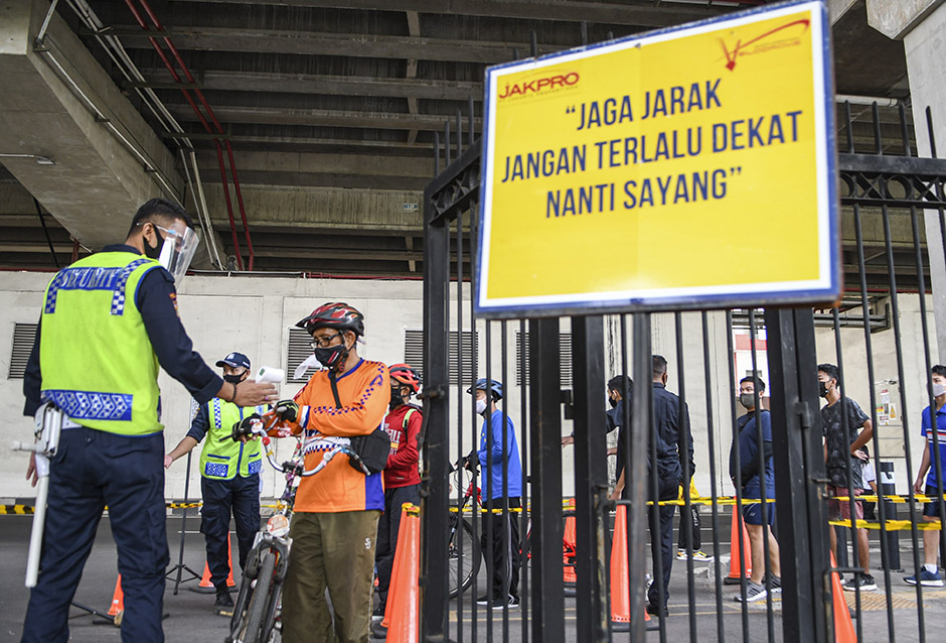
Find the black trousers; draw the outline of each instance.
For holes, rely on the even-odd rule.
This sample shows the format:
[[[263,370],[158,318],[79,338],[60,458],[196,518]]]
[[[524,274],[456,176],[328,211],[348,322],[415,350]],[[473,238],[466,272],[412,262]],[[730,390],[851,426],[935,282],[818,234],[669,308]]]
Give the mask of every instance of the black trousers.
[[[681,514],[678,530],[678,550],[686,550],[686,529],[690,527],[692,534],[692,548],[694,552],[701,549],[701,521],[697,505],[691,505],[691,520],[687,521],[684,516],[685,510],[685,506],[680,506]]]
[[[675,505],[648,505],[648,526],[650,530],[650,534],[654,580],[648,592],[648,600],[650,604],[666,608],[669,597],[669,585],[675,553],[673,547],[672,522],[676,506]],[[660,480],[660,501],[676,500],[678,493],[678,481],[672,481],[672,485],[667,481]],[[662,584],[657,577],[658,559],[662,562]]]
[[[260,528],[259,473],[245,478],[237,476],[230,480],[220,480],[202,477],[201,484],[203,503],[202,511],[201,532],[205,535],[207,561],[211,574],[211,581],[218,590],[226,589],[226,581],[230,571],[228,538],[231,510],[235,521],[241,571],[245,566],[246,560],[256,535]]]
[[[23,643],[65,643],[69,638],[68,617],[71,604],[93,544],[104,507],[108,506],[111,530],[118,549],[117,573],[121,574],[125,611],[120,637],[124,643],[159,643],[164,641],[162,622],[165,570],[169,562],[164,493],[164,434],[160,433],[142,437],[128,437],[82,427],[62,431],[59,447],[50,467],[50,486],[38,584],[30,593],[22,639]]]
[[[402,507],[404,503],[420,504],[420,485],[410,485],[385,490],[385,509],[379,520],[377,535],[376,562],[378,581],[378,594],[381,608],[385,608],[396,550],[400,524]]]
[[[518,591],[520,552],[519,521],[522,515],[518,512],[505,514],[497,512],[492,514],[490,528],[490,514],[483,514],[481,519],[482,529],[481,546],[487,569],[487,575],[491,580],[491,589],[494,602],[505,601],[507,596],[518,597]],[[498,509],[502,507],[502,498],[497,498],[483,503],[485,509]],[[507,504],[510,509],[521,507],[521,497],[510,497]]]

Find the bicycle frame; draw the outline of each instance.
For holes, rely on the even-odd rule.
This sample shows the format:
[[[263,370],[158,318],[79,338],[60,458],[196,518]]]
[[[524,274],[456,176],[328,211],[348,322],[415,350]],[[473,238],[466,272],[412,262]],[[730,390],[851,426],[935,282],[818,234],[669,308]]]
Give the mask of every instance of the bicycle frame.
[[[271,639],[274,628],[279,621],[278,615],[282,585],[285,579],[292,543],[289,533],[298,485],[302,478],[318,474],[337,454],[344,454],[354,459],[363,467],[357,454],[341,440],[325,453],[317,466],[310,470],[305,470],[305,440],[299,436],[295,437],[296,443],[292,456],[287,462],[280,464],[276,461],[272,440],[267,432],[273,428],[278,420],[275,416],[266,424],[261,420],[253,425],[253,434],[260,436],[267,460],[273,468],[284,473],[286,480],[285,488],[278,501],[279,507],[257,534],[247,562],[233,614],[227,643],[267,641]],[[270,552],[275,560],[272,569],[271,592],[267,584],[266,604],[262,608],[262,620],[258,623],[252,622],[258,615],[259,606],[254,611],[252,601],[255,590],[260,589],[263,581],[270,584],[270,579],[259,577],[268,564],[267,556]],[[257,640],[257,625],[261,636]]]

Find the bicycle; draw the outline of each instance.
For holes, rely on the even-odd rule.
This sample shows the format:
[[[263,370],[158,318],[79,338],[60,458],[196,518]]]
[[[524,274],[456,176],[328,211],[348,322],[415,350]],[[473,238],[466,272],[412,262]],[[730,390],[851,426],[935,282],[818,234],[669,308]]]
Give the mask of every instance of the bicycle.
[[[459,502],[451,507],[448,521],[450,537],[448,542],[449,598],[456,598],[461,592],[469,588],[479,570],[482,558],[482,552],[476,557],[478,551],[471,522],[461,515],[473,499],[474,489],[476,494],[476,507],[482,506],[482,499],[479,488],[474,486],[474,478],[471,478],[463,496]],[[451,466],[451,474],[455,476],[458,488],[463,488],[463,471],[460,461]],[[464,561],[469,561],[468,568],[464,568]],[[465,573],[461,583],[460,578],[461,572]]]
[[[365,472],[365,467],[359,456],[350,448],[350,439],[329,437],[306,441],[297,436],[292,458],[281,464],[277,463],[268,431],[275,425],[277,418],[267,425],[259,417],[250,419],[251,434],[260,436],[268,461],[273,468],[284,473],[286,478],[285,490],[279,500],[279,508],[257,534],[247,560],[226,643],[271,643],[281,628],[280,599],[288,565],[292,539],[288,537],[298,483],[304,477],[309,477],[318,473],[339,454],[347,455]],[[317,442],[332,444],[316,467],[306,471],[304,463],[306,447]],[[243,433],[237,431],[238,424],[234,426],[232,435],[224,439],[239,439]]]

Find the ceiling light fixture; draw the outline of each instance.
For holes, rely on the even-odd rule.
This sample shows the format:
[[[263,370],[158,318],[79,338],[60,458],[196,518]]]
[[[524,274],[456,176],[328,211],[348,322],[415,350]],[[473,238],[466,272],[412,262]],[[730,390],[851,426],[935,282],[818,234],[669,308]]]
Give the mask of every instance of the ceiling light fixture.
[[[42,155],[19,153],[0,153],[0,158],[9,158],[32,159],[39,165],[50,166],[55,165],[55,161],[50,157]]]

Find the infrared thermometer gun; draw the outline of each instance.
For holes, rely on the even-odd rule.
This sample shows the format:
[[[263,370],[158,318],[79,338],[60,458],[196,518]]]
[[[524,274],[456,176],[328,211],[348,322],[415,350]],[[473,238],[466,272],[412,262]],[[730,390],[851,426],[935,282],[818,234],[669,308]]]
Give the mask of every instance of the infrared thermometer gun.
[[[271,367],[263,366],[257,371],[255,378],[256,381],[262,383],[266,383],[281,384],[285,377],[285,370]]]

